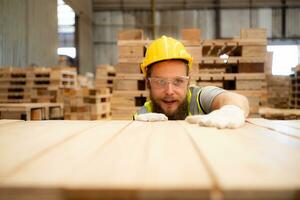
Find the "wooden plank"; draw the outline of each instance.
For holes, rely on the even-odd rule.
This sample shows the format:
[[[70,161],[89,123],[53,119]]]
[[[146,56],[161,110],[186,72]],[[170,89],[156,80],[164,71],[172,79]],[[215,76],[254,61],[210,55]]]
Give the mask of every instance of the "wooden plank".
[[[271,130],[260,127],[247,123],[241,128],[232,130],[228,129],[219,130],[214,128],[206,128],[184,122],[181,122],[188,132],[191,138],[195,143],[215,176],[225,199],[294,199],[300,190],[300,173],[299,169],[300,163],[300,140],[275,132]]]
[[[71,178],[73,176],[78,177],[77,170],[82,170],[81,166],[88,164],[87,162],[96,157],[103,147],[107,145],[119,132],[131,122],[129,121],[123,121],[105,122],[104,121],[95,123],[87,129],[83,130],[78,134],[60,145],[56,145],[55,148],[51,148],[45,154],[41,155],[30,162],[26,165],[21,167],[22,168],[1,181],[1,187],[15,186],[21,187],[32,186],[39,187],[62,188],[69,184],[67,177]],[[41,142],[45,145],[49,138],[44,138]],[[76,182],[82,182],[78,178]],[[79,124],[86,124],[81,121]],[[106,172],[100,171],[98,173],[104,173]],[[61,121],[60,124],[65,123]],[[54,163],[52,165],[48,162]]]
[[[144,36],[143,35],[143,30],[141,29],[124,29],[126,30],[119,31],[118,34],[118,40],[142,40]]]
[[[261,28],[257,28],[253,29],[254,28],[250,28],[246,29],[241,29],[240,32],[240,38],[245,39],[267,39],[267,33],[266,29]]]
[[[38,121],[34,122],[27,122],[13,123],[7,124],[10,126],[0,126],[0,144],[1,148],[0,155],[1,159],[6,162],[1,162],[0,169],[0,181],[6,178],[15,173],[31,161],[42,155],[53,148],[62,143],[81,133],[81,132],[98,124],[95,122],[83,122],[79,123],[75,121]]]
[[[285,120],[275,120],[276,123],[284,125],[290,127],[298,129],[300,129],[300,124],[299,120],[287,120],[289,121]]]
[[[299,129],[288,126],[281,124],[277,123],[277,121],[270,120],[259,118],[251,118],[247,119],[247,122],[254,124],[258,126],[264,127],[269,129],[272,130],[285,134],[285,135],[294,137],[300,139],[300,133]],[[300,123],[300,121],[298,121],[298,126]]]
[[[200,44],[201,36],[201,30],[199,29],[181,29],[181,38],[182,40],[191,41],[195,42],[195,44]]]
[[[183,130],[176,122],[158,122],[148,123],[135,121],[127,127],[116,137],[96,152],[90,158],[74,171],[77,175],[70,174],[66,181],[65,185],[69,188],[108,188],[114,191],[123,190],[130,191],[132,190],[138,192],[139,199],[143,197],[150,197],[147,195],[153,195],[159,197],[160,191],[172,191],[164,193],[164,198],[169,198],[175,194],[171,192],[176,192],[178,198],[184,196],[184,190],[186,189],[198,192],[199,196],[192,198],[208,198],[211,182],[209,177],[196,152],[190,143]],[[151,194],[146,193],[151,190]],[[127,169],[125,173],[123,169]]]
[[[237,46],[254,45],[258,45],[263,46],[267,45],[267,40],[265,39],[256,39],[250,38],[252,39],[225,39],[207,40],[203,40],[202,42],[202,46],[209,46],[213,45],[218,46],[223,46],[225,43],[228,46]]]
[[[23,120],[12,120],[4,119],[0,119],[0,125],[4,125],[5,123],[5,125],[11,123],[19,122],[23,122]]]
[[[193,147],[190,141],[189,137],[187,137],[185,130],[177,121],[170,121],[166,122],[160,122],[151,124],[151,134],[149,139],[148,154],[148,158],[145,173],[146,174],[143,187],[150,188],[160,188],[191,189],[209,189],[212,185],[209,175],[206,171],[206,169],[198,155],[198,152]],[[182,162],[178,162],[179,159]],[[184,166],[190,166],[187,168]],[[137,129],[137,134],[139,134]]]
[[[142,73],[140,68],[140,64],[138,63],[118,63],[116,66],[116,70],[119,75],[119,73],[124,74],[124,73],[129,74],[127,73],[137,74]]]

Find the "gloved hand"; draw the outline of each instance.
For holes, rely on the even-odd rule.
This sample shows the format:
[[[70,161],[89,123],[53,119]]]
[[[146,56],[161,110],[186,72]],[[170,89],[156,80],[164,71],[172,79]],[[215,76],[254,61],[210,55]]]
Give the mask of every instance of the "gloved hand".
[[[190,123],[197,123],[201,126],[216,127],[221,129],[224,128],[236,128],[240,127],[244,124],[245,120],[244,111],[240,108],[238,106],[232,105],[226,105],[217,110],[215,110],[210,113],[206,115],[199,115],[189,116],[185,119]]]
[[[149,122],[156,121],[167,121],[168,119],[169,118],[165,115],[161,113],[146,113],[144,114],[139,114],[135,119],[135,120],[140,121],[151,121]]]

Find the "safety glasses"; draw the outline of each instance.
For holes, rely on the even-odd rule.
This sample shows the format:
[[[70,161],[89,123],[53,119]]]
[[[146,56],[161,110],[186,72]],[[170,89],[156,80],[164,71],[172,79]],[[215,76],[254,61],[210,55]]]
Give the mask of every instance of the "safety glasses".
[[[173,86],[177,88],[183,88],[187,86],[189,79],[189,77],[187,76],[178,76],[170,78],[156,77],[151,77],[147,79],[150,81],[151,86],[158,88],[165,88],[169,83]]]

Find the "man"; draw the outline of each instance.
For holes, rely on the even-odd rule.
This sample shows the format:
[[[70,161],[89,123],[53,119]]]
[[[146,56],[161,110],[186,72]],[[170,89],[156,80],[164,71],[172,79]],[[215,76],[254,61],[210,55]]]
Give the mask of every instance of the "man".
[[[141,65],[141,69],[145,76],[147,82],[147,86],[150,90],[150,101],[145,104],[134,116],[135,120],[144,121],[182,120],[185,120],[191,123],[198,123],[199,125],[223,128],[236,128],[242,126],[249,112],[249,104],[247,98],[241,95],[223,90],[223,89],[211,86],[203,87],[189,87],[189,72],[192,66],[192,58],[187,52],[182,44],[178,41],[170,37],[163,36],[156,40],[148,47],[145,58]]]

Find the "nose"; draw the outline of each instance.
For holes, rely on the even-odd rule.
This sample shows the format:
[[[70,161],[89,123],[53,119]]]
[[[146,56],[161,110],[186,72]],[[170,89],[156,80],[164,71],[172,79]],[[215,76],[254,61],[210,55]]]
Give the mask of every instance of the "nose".
[[[169,95],[173,95],[174,93],[174,88],[172,87],[174,87],[171,82],[168,82],[166,88],[166,94]]]

